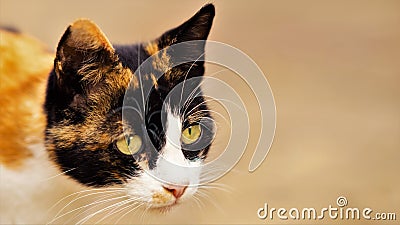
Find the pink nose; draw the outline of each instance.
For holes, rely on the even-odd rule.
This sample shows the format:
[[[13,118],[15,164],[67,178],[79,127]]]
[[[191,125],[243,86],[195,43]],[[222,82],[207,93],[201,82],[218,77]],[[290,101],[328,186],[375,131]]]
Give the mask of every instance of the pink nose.
[[[168,185],[163,185],[163,188],[167,191],[174,195],[176,199],[180,198],[184,193],[187,188],[187,186]]]

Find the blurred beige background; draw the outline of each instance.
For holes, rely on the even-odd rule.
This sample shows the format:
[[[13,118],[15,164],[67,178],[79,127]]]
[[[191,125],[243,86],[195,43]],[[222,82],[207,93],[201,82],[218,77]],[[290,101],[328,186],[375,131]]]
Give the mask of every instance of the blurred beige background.
[[[210,197],[202,200],[204,206],[200,208],[193,204],[183,205],[164,215],[149,214],[144,221],[151,224],[166,223],[244,224],[287,223],[311,224],[318,223],[374,224],[378,221],[332,220],[328,218],[316,221],[267,219],[263,221],[257,218],[256,211],[266,203],[275,208],[309,207],[322,208],[331,205],[336,206],[336,198],[342,195],[347,197],[349,207],[371,208],[376,212],[397,212],[397,222],[400,216],[400,183],[398,174],[400,163],[400,1],[223,1],[215,0],[216,16],[210,39],[231,44],[251,56],[264,72],[274,93],[277,110],[277,124],[275,140],[268,156],[260,168],[253,173],[246,172],[255,144],[256,130],[252,130],[248,151],[233,171],[216,182],[230,186],[232,193],[214,189],[208,193]],[[0,24],[13,25],[47,43],[50,48],[54,49],[66,26],[77,18],[82,17],[90,18],[100,26],[113,43],[126,43],[149,40],[186,20],[208,1],[38,1],[0,0]],[[254,127],[260,126],[254,118],[250,121]],[[395,221],[380,221],[394,225]],[[133,217],[132,222],[139,222]],[[224,72],[219,76],[224,78]]]

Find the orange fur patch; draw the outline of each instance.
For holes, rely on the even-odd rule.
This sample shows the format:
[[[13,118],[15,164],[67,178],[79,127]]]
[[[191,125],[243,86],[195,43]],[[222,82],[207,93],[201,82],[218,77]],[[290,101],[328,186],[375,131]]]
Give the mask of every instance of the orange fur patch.
[[[168,193],[170,192],[164,191],[164,193],[159,193],[157,192],[152,195],[152,199],[153,203],[158,204],[164,204],[172,200],[172,194]]]
[[[29,150],[28,146],[42,141],[44,137],[45,117],[42,107],[44,100],[45,89],[48,75],[53,65],[53,54],[49,53],[40,42],[32,38],[22,35],[0,30],[0,106],[0,163],[10,168],[19,168],[25,160],[34,154]]]
[[[150,54],[150,56],[155,54],[159,51],[158,44],[155,42],[149,42],[145,47],[145,51],[146,51],[149,56]]]
[[[153,84],[156,90],[157,88],[158,90],[158,85],[157,80],[154,74],[151,73],[150,76],[152,80]]]
[[[76,45],[82,44],[82,48],[86,49],[90,48],[95,49],[102,47],[110,52],[114,52],[114,49],[109,41],[104,34],[96,24],[91,21],[87,19],[80,19],[72,23],[70,27],[71,33],[71,41],[80,41],[73,44]]]

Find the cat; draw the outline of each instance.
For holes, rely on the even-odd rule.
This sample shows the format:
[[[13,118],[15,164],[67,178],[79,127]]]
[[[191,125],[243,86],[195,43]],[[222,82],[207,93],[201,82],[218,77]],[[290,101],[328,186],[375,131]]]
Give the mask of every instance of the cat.
[[[171,172],[160,161],[161,157],[179,165],[192,166],[201,165],[205,160],[215,135],[211,116],[199,86],[201,78],[204,74],[204,43],[186,49],[184,53],[199,58],[166,70],[164,64],[177,59],[168,49],[175,44],[198,40],[207,40],[215,14],[215,7],[208,3],[192,17],[181,25],[166,32],[156,39],[149,42],[130,45],[112,45],[96,24],[86,19],[79,19],[68,27],[59,42],[55,55],[35,40],[14,31],[1,30],[0,52],[1,56],[0,97],[0,150],[1,182],[0,223],[59,223],[72,215],[57,216],[48,213],[53,207],[65,209],[63,198],[75,198],[77,193],[89,193],[93,190],[111,193],[120,192],[125,208],[129,205],[161,209],[168,209],[191,197],[196,193],[201,171],[190,173],[184,170]],[[127,116],[135,123],[126,123],[123,116],[125,94],[130,86],[139,99],[133,99],[141,104]],[[171,90],[186,82],[186,91],[197,95],[189,95],[182,106],[168,96]],[[165,74],[157,79],[152,73],[146,74],[135,73],[141,63],[150,59],[154,69]],[[153,177],[150,172],[169,174],[174,178],[173,184]],[[147,101],[142,101],[143,88],[149,88],[149,97]],[[68,201],[73,207],[78,201]],[[84,222],[91,217],[84,217]]]

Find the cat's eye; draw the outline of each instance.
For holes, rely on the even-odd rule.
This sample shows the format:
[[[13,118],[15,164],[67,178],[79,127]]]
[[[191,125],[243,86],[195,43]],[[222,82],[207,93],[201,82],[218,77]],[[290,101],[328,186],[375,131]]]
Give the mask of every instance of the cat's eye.
[[[197,141],[199,138],[201,134],[201,126],[199,125],[193,125],[188,127],[182,132],[181,139],[184,144],[191,144]]]
[[[116,142],[116,145],[119,151],[123,153],[123,154],[130,155],[134,154],[139,151],[142,145],[142,141],[140,137],[137,135],[133,135],[135,136],[130,136],[126,138],[125,137],[120,139]]]

